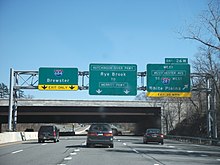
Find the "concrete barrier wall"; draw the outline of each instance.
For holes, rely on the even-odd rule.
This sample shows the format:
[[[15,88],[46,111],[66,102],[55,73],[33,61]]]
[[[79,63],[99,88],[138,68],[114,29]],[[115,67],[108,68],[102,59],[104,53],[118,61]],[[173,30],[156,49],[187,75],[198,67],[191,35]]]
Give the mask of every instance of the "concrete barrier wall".
[[[25,137],[25,140],[37,140],[38,138],[38,132],[23,132]]]
[[[30,140],[37,140],[38,136],[38,133],[36,132],[3,132],[5,133],[0,133],[0,144],[8,143],[12,142],[16,142]]]

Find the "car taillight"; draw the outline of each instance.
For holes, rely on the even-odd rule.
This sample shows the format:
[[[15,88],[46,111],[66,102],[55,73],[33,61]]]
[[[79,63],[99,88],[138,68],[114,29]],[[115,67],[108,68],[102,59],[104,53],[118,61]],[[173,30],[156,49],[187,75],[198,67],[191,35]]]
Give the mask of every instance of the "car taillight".
[[[165,136],[162,134],[159,136],[162,138]]]
[[[54,130],[53,135],[54,136],[56,136],[56,132]]]
[[[111,133],[104,133],[103,136],[113,136],[113,134]]]
[[[88,133],[89,136],[97,136],[97,133],[93,132]]]

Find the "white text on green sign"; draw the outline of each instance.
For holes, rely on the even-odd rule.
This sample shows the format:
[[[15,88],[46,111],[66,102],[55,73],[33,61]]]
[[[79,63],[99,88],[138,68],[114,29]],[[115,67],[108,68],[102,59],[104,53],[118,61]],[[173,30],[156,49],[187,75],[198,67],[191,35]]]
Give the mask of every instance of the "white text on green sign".
[[[42,67],[40,68],[39,69],[39,74],[38,89],[41,90],[78,90],[78,69],[76,68],[52,68]]]
[[[190,90],[190,65],[188,64],[183,64],[185,65],[179,64],[181,65],[174,64],[176,65],[162,64],[148,64],[147,67],[147,91],[150,92],[189,92]]]
[[[90,81],[89,94],[92,95],[136,95],[137,91],[136,92],[137,84],[137,66],[133,64],[90,64],[90,70],[89,83]]]

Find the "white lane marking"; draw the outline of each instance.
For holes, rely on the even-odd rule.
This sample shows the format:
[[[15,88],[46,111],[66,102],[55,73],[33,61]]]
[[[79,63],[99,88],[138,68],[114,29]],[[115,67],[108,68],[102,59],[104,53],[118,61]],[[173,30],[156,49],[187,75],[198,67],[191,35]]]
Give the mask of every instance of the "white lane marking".
[[[79,152],[81,150],[79,149],[74,149],[74,152]]]
[[[209,155],[202,154],[201,156],[203,157],[207,157]]]
[[[46,143],[44,143],[40,145],[42,145],[43,146],[48,144]]]
[[[133,149],[134,152],[138,154],[140,153],[135,149]]]
[[[70,153],[71,156],[77,155],[77,153],[75,151],[74,153]]]
[[[215,159],[218,161],[220,161],[220,159]]]
[[[122,144],[126,146],[128,144],[124,143]]]
[[[13,152],[11,153],[14,154],[24,151],[22,150],[18,150]]]
[[[153,164],[156,165],[160,165],[158,164]]]
[[[56,164],[59,165],[67,165],[65,164]]]
[[[118,142],[121,142],[121,140],[118,140]]]
[[[175,148],[175,146],[167,146],[170,148]]]
[[[64,160],[71,160],[73,158],[71,157],[68,157],[64,158]]]
[[[194,151],[187,151],[187,153],[194,153]]]

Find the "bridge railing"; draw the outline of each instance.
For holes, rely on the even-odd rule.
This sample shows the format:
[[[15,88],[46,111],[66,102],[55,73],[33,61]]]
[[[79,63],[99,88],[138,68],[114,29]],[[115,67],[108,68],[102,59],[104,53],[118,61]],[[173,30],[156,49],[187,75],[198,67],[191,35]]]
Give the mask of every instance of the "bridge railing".
[[[182,136],[167,135],[166,134],[165,139],[167,139],[174,140],[187,143],[199,144],[210,145],[216,145],[220,146],[220,139],[203,138],[199,137]]]

